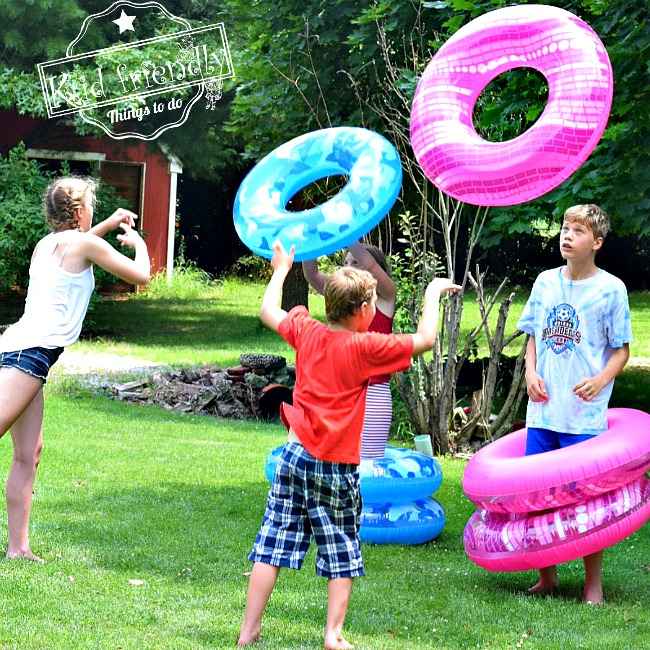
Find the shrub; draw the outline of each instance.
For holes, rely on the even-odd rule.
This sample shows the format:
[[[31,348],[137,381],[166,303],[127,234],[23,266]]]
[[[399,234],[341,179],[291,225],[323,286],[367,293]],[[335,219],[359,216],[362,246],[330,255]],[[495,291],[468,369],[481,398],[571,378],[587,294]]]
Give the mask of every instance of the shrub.
[[[231,276],[250,281],[261,281],[266,283],[270,280],[273,271],[268,259],[255,255],[246,255],[237,259],[231,267],[227,270],[226,275]],[[328,256],[322,256],[318,258],[319,270],[323,273],[328,275],[344,264],[344,260],[347,250],[342,250]]]
[[[227,274],[242,279],[252,281],[258,281],[269,282],[273,271],[268,260],[262,257],[254,255],[245,255],[236,260],[227,272]]]
[[[41,203],[43,194],[50,180],[50,176],[41,170],[36,162],[27,158],[25,146],[21,143],[10,151],[7,157],[0,157],[0,291],[6,291],[15,286],[23,288],[27,286],[29,266],[33,249],[36,243],[49,232],[42,213]]]
[[[208,273],[198,268],[194,263],[183,261],[175,265],[171,283],[167,281],[166,270],[156,274],[146,288],[136,294],[136,298],[141,299],[174,300],[190,300],[206,298],[208,293],[216,289],[218,284]]]
[[[13,287],[26,288],[29,280],[29,267],[33,250],[37,242],[49,232],[42,212],[42,198],[47,186],[56,175],[42,169],[35,160],[27,158],[25,145],[21,143],[8,152],[7,157],[0,157],[0,292],[9,290]],[[97,189],[97,206],[94,219],[95,223],[104,219],[114,212],[123,202],[113,187],[103,183]],[[114,277],[101,269],[95,268],[96,285],[100,288],[115,281]],[[113,245],[119,247],[116,238],[117,233],[113,233],[106,239]],[[61,171],[62,176],[69,174],[69,169],[64,162]]]

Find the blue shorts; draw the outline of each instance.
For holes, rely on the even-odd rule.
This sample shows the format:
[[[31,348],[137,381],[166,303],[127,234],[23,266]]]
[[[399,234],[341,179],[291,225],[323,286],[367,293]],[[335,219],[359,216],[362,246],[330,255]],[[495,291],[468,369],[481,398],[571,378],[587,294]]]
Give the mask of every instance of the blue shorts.
[[[357,465],[328,462],[316,459],[307,452],[301,444],[291,441],[285,447],[280,457],[269,494],[262,523],[249,556],[249,560],[279,567],[301,568],[313,534],[317,546],[316,573],[329,579],[350,578],[364,575],[358,532],[361,506]]]
[[[560,433],[549,429],[530,427],[527,428],[526,449],[525,455],[532,455],[546,452],[570,446],[574,444],[592,439],[596,434],[574,434]]]
[[[30,375],[40,379],[45,383],[47,376],[52,365],[56,362],[63,351],[62,347],[51,349],[40,347],[31,348],[9,352],[0,352],[0,367],[11,368],[15,368]]]

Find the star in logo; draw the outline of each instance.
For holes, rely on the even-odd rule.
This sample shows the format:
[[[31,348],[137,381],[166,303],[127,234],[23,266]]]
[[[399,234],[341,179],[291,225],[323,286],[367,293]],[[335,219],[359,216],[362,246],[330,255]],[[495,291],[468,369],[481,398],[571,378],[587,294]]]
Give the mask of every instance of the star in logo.
[[[121,34],[126,31],[135,31],[133,26],[133,22],[137,16],[128,16],[122,9],[120,17],[121,18],[111,21],[119,26],[119,33]]]

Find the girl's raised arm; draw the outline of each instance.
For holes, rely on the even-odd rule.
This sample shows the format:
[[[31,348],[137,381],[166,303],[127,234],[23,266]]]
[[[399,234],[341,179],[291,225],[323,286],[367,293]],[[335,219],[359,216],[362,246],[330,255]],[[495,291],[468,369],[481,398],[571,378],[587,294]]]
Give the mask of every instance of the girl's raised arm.
[[[349,246],[349,251],[359,264],[359,267],[371,273],[377,281],[377,295],[384,300],[394,301],[396,296],[396,288],[393,280],[376,261],[372,254],[367,251],[361,243],[357,242]]]
[[[302,267],[304,276],[310,285],[321,295],[324,293],[324,288],[329,276],[319,271],[316,260],[310,260],[308,261],[302,261]]]
[[[136,254],[134,261],[122,254],[101,238],[93,234],[89,234],[85,239],[83,252],[90,261],[128,283],[136,285],[146,285],[150,279],[150,261],[146,244],[137,231],[124,223],[120,225],[124,232],[117,237],[121,243],[134,249]]]

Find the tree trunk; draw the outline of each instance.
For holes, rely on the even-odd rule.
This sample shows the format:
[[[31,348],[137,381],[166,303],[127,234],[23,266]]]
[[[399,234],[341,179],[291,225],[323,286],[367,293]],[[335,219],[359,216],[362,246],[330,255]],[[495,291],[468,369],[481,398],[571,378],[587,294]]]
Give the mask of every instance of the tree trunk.
[[[288,311],[292,308],[298,305],[303,305],[308,308],[308,284],[304,277],[300,263],[294,263],[284,283],[282,302],[282,309]]]

